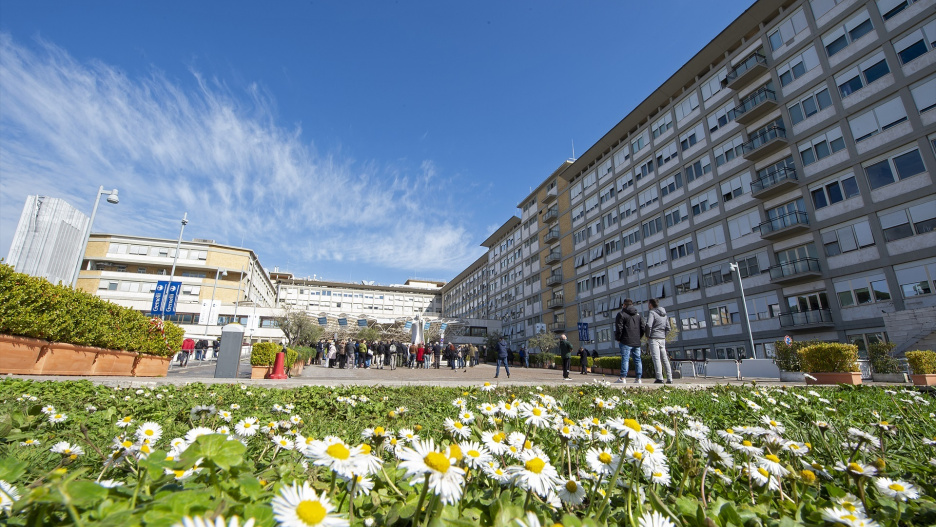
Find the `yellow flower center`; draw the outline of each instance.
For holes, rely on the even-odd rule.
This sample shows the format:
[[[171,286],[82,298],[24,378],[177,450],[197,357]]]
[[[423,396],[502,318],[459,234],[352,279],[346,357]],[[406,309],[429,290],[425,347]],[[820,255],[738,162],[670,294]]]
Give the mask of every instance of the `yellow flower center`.
[[[122,422],[129,423],[132,419],[132,417],[130,416],[123,418]]]
[[[143,444],[140,448],[140,451],[147,454],[151,453],[151,449],[150,448],[147,444]]]
[[[243,428],[248,429],[252,426],[252,424],[248,422],[246,422],[243,424]]]
[[[733,434],[734,433],[733,429],[729,428],[727,430],[726,428],[726,432],[729,434]]]
[[[341,443],[336,443],[331,445],[326,449],[326,453],[331,457],[337,459],[343,460],[347,460],[350,456],[350,450]]]
[[[851,521],[856,521],[857,519],[857,517],[855,515],[849,514],[841,517],[841,519],[845,519]]]
[[[856,463],[852,462],[854,463],[849,463],[847,467],[849,471],[858,472],[863,472],[863,470],[861,466]]]
[[[653,445],[648,443],[645,447],[645,450],[650,453],[654,453],[655,451],[655,447],[654,449]]]
[[[479,451],[472,449],[467,452],[467,455],[473,458],[477,458],[481,455]]]
[[[905,487],[896,482],[889,485],[888,488],[896,492],[901,492],[905,491]]]
[[[758,467],[757,469],[760,474],[765,477],[768,477],[769,479],[769,472],[763,468],[762,467]]]
[[[461,460],[463,456],[460,447],[454,443],[449,446],[449,456],[457,460]]]
[[[150,429],[146,429],[144,432],[145,435],[150,436],[154,435],[154,430]]]
[[[777,422],[776,422],[772,420],[768,422],[770,423],[770,425],[775,427],[778,426]]]
[[[842,507],[846,510],[850,512],[854,512],[856,510],[856,506],[852,503],[848,502],[843,502]]]
[[[446,473],[450,466],[450,460],[444,455],[437,452],[429,452],[424,459],[425,464],[432,469],[438,472]]]
[[[133,443],[132,442],[128,440],[125,440],[121,443],[124,448],[128,448],[132,446]]]
[[[388,413],[388,417],[392,419],[392,418],[396,418],[397,415],[395,411],[391,411]]]
[[[545,466],[545,462],[538,457],[534,457],[526,462],[525,465],[525,469],[536,474],[541,474]]]
[[[637,421],[633,419],[625,419],[624,421],[624,425],[629,428],[635,431],[636,432],[641,432],[642,429],[640,424]]]
[[[463,419],[470,419],[471,417],[472,416],[468,413],[466,413],[462,415]]]
[[[379,426],[374,429],[374,435],[379,436],[381,436],[385,434],[385,430],[383,427]]]
[[[658,478],[662,477],[663,474],[660,472],[654,472],[653,471],[652,476]]]
[[[296,507],[296,514],[306,525],[319,525],[326,516],[326,510],[322,504],[318,501],[304,500]]]
[[[370,454],[372,450],[370,445],[365,443],[366,444],[361,444],[362,454],[366,455]]]
[[[536,407],[532,409],[532,413],[533,415],[538,417],[541,416],[542,412],[542,410],[538,407]]]
[[[600,424],[600,422],[598,418],[593,418],[592,421],[593,425],[597,425],[596,426]]]
[[[505,437],[503,433],[499,432],[492,436],[492,440],[497,443],[502,443]]]
[[[185,472],[184,470],[175,470],[173,471],[176,478],[180,478],[184,476]]]
[[[632,453],[633,457],[639,460],[642,460],[643,455],[641,452],[637,451],[636,451]]]
[[[491,386],[491,383],[490,382],[486,382],[485,381],[484,386],[487,387]]]
[[[765,457],[765,459],[767,459],[775,463],[779,463],[780,462],[779,458],[775,455],[771,454],[767,454]]]
[[[510,403],[505,403],[505,408],[506,410],[510,410],[512,408]]]
[[[752,445],[751,441],[745,440],[743,442],[742,440],[742,445],[746,447],[751,447]]]
[[[75,454],[73,454],[68,457],[72,460],[73,460],[77,459],[77,455]]]
[[[523,446],[524,449],[531,449],[532,447],[532,445],[530,441],[529,440],[525,440]]]
[[[578,486],[576,482],[572,480],[569,480],[565,485],[566,490],[571,493],[573,493],[577,492],[578,488]]]
[[[567,435],[570,434],[570,430],[568,426],[564,426],[562,429],[562,433]]]
[[[459,429],[459,430],[463,428],[463,427],[462,423],[458,422],[454,422],[453,425],[455,428]]]
[[[797,444],[793,443],[792,443],[789,445],[792,450],[799,450],[800,448]]]
[[[598,459],[601,463],[606,464],[610,464],[612,460],[612,456],[609,453],[603,452],[599,454]]]

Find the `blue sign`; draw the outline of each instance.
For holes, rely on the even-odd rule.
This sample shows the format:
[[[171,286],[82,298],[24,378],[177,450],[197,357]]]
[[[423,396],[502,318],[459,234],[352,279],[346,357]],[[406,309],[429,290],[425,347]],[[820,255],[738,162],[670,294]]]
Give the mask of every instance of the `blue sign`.
[[[447,327],[447,323],[442,323],[440,326],[440,331],[444,331]]]
[[[327,317],[319,317],[318,319],[318,323],[322,326],[328,325],[327,324]]]
[[[165,315],[174,315],[176,312],[176,306],[178,297],[181,290],[181,282],[170,282],[167,289],[166,296],[165,309],[163,313]]]
[[[365,327],[368,325],[366,319],[358,319],[357,321],[357,325],[360,327]]]
[[[588,330],[588,323],[578,323],[579,339],[582,343],[590,340]]]
[[[347,326],[347,319],[345,318],[339,318],[338,320],[338,324],[341,326]]]
[[[404,329],[408,331],[411,329],[413,324],[412,321],[406,321],[405,324]]]
[[[168,287],[169,283],[168,281],[158,281],[154,293],[151,309],[151,314],[155,316],[162,314],[162,303],[166,288]]]
[[[790,346],[792,344],[793,340],[789,335],[786,335],[784,338],[784,343],[788,346]]]
[[[427,331],[430,329],[430,322],[426,322],[424,326],[424,330]]]

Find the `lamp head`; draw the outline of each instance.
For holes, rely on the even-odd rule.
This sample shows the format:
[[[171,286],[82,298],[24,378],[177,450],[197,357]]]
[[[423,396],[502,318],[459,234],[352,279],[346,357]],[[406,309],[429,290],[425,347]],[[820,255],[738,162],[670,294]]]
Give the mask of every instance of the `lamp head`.
[[[118,204],[119,202],[118,191],[117,189],[113,189],[108,195],[106,199],[108,203],[114,204]]]

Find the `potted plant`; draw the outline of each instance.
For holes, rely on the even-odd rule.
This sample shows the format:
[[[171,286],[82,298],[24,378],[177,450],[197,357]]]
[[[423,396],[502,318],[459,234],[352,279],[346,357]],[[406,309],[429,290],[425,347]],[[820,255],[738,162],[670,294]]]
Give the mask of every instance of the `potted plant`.
[[[276,354],[280,351],[281,347],[277,343],[271,342],[259,342],[252,346],[250,358],[251,366],[251,379],[259,379],[268,378],[271,373]]]
[[[806,372],[805,376],[807,384],[849,384],[856,385],[862,383],[860,371],[857,362],[858,350],[856,345],[831,342],[824,342],[806,346],[798,350],[802,370]]]
[[[808,346],[820,343],[816,340],[811,340],[807,341],[794,341],[788,345],[782,341],[775,341],[775,353],[774,362],[779,368],[780,381],[785,382],[804,382],[805,380],[798,351]]]
[[[892,356],[892,352],[897,344],[890,342],[876,342],[870,344],[868,349],[872,372],[872,378],[874,382],[904,383],[908,382],[906,373],[902,371],[901,365],[899,360]]]
[[[936,352],[932,351],[921,351],[911,351],[906,353],[906,357],[912,372],[910,376],[915,385],[924,386],[932,386],[936,385]]]

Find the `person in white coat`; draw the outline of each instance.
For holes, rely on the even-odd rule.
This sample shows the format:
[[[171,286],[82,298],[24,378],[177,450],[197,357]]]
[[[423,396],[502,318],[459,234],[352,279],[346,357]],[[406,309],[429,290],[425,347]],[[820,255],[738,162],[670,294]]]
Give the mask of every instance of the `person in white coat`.
[[[328,349],[325,362],[324,367],[328,368],[333,366],[335,359],[337,355],[337,350],[333,341],[329,341],[328,345]]]
[[[665,346],[667,334],[670,330],[668,317],[664,308],[659,306],[657,299],[651,298],[649,302],[650,311],[647,317],[644,330],[649,342],[649,350],[654,366],[657,384],[664,383],[663,375],[665,367],[666,384],[673,384],[672,371]]]

